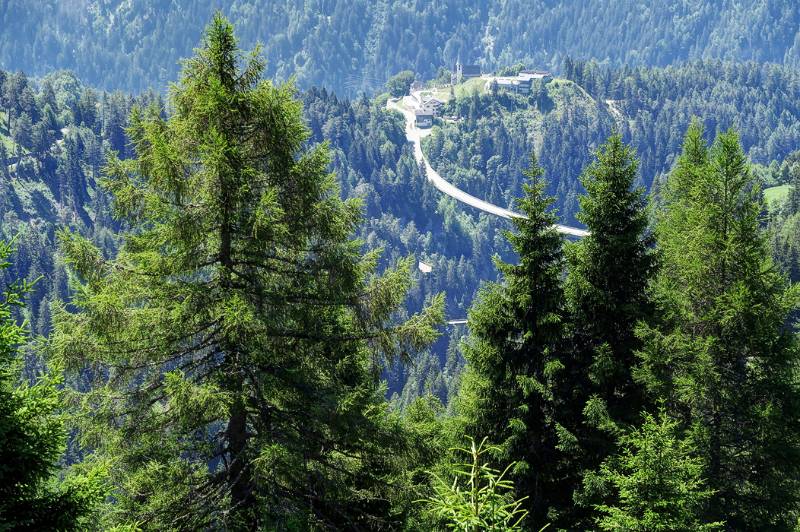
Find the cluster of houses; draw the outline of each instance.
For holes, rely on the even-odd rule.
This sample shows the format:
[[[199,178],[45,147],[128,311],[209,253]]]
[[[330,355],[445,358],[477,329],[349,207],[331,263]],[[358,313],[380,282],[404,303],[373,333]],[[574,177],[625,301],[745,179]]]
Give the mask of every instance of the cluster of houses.
[[[531,92],[534,81],[544,84],[554,79],[550,72],[535,70],[522,70],[515,76],[483,76],[479,65],[462,65],[459,59],[452,74],[451,83],[454,85],[468,79],[481,78],[487,79],[486,90],[493,94],[502,91],[525,95]],[[419,128],[430,128],[433,124],[434,117],[439,116],[444,102],[421,91],[422,83],[415,82],[416,88],[412,85],[411,97],[416,100],[415,125]]]
[[[430,95],[416,95],[412,91],[412,98],[417,100],[417,108],[415,112],[415,125],[419,128],[428,128],[432,127],[434,117],[439,115],[444,104],[444,102]]]
[[[512,92],[518,94],[526,94],[530,93],[534,81],[538,81],[542,83],[546,83],[552,80],[552,76],[549,72],[532,70],[523,70],[516,76],[503,76],[490,78],[487,84],[487,88],[494,93],[494,90]]]

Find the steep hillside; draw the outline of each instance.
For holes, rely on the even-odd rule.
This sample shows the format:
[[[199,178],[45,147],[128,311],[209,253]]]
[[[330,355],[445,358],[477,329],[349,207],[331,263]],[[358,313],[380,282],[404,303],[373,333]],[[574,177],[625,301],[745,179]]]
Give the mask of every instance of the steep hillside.
[[[631,0],[586,2],[504,0],[497,2],[474,0],[430,3],[405,0],[357,1],[329,0],[270,2],[263,0],[180,0],[171,2],[116,0],[106,1],[84,0],[29,2],[22,0],[0,2],[0,27],[8,29],[0,34],[0,67],[41,75],[55,69],[69,68],[94,86],[139,91],[147,87],[163,88],[177,74],[179,58],[189,56],[213,10],[220,9],[234,21],[246,49],[258,40],[265,45],[269,74],[283,79],[296,74],[300,86],[324,85],[342,93],[376,89],[396,71],[409,68],[430,79],[442,65],[451,68],[457,59],[481,64],[486,71],[521,60],[540,67],[560,70],[566,56],[608,61],[612,64],[666,65],[691,59],[714,58],[781,63],[793,67],[800,65],[800,42],[797,37],[800,20],[800,6],[792,0],[659,1],[644,3]]]
[[[637,148],[641,160],[640,183],[648,186],[671,167],[690,116],[698,113],[707,123],[709,135],[733,125],[742,130],[744,147],[755,160],[764,164],[785,158],[800,139],[800,99],[797,75],[788,68],[699,63],[665,69],[605,70],[593,65],[580,65],[580,80],[557,79],[524,96],[490,92],[482,79],[456,87],[442,114],[458,119],[438,122],[424,146],[433,166],[450,181],[474,195],[508,208],[521,192],[521,173],[534,149],[543,166],[563,222],[573,223],[582,189],[577,179],[593,151],[616,126]],[[0,107],[0,216],[3,236],[19,235],[20,255],[8,277],[43,277],[28,310],[35,332],[48,332],[50,300],[67,297],[66,278],[55,250],[55,228],[68,225],[90,236],[110,254],[114,254],[116,226],[105,194],[96,187],[107,149],[129,154],[124,129],[132,104],[160,100],[151,94],[137,100],[120,93],[97,92],[65,72],[47,76],[38,85],[22,75],[2,72]],[[496,276],[490,257],[510,254],[499,232],[509,226],[506,221],[462,207],[426,183],[405,140],[401,116],[385,112],[383,100],[344,100],[325,90],[314,89],[302,94],[311,142],[329,141],[333,154],[332,170],[337,174],[344,195],[363,197],[368,220],[359,233],[368,249],[384,248],[384,265],[408,254],[430,266],[432,271],[417,273],[419,283],[406,304],[409,312],[417,311],[435,292],[446,292],[448,319],[463,319],[481,282]],[[395,367],[390,378],[390,389],[407,402],[425,389],[445,398],[457,375],[459,326],[448,327],[442,340],[413,368]],[[443,374],[439,370],[447,364],[452,369]]]
[[[57,251],[56,230],[66,226],[93,239],[109,257],[116,253],[118,227],[107,194],[98,184],[109,149],[125,157],[131,154],[125,131],[130,110],[135,105],[164,104],[152,95],[136,99],[123,94],[95,91],[67,72],[48,75],[38,85],[23,75],[0,72],[0,226],[0,238],[16,237],[18,248],[13,267],[3,272],[3,279],[40,279],[26,309],[34,334],[47,334],[50,329],[50,303],[70,297],[63,263]],[[383,249],[381,268],[409,254],[431,267],[430,273],[416,272],[418,283],[407,301],[406,312],[412,313],[437,293],[446,292],[448,318],[463,318],[481,281],[496,275],[490,259],[495,252],[508,254],[498,237],[506,222],[489,217],[473,218],[428,187],[405,140],[402,118],[384,111],[382,101],[340,99],[325,90],[313,89],[301,94],[311,143],[329,142],[333,158],[331,169],[337,176],[344,196],[363,198],[366,220],[359,233],[366,249]],[[451,342],[461,331],[447,327],[441,340],[420,360],[420,368],[435,368],[439,377],[425,384],[425,377],[412,385],[446,398],[453,379],[443,381],[439,371]],[[391,393],[403,391],[409,369],[397,365],[388,375]],[[454,343],[449,352],[458,352]]]
[[[531,150],[535,150],[544,168],[564,223],[574,223],[578,196],[583,191],[577,179],[598,145],[616,128],[636,149],[640,160],[639,183],[648,189],[670,170],[681,147],[683,136],[693,115],[702,119],[709,138],[732,127],[740,132],[744,149],[753,161],[764,165],[785,159],[800,143],[800,78],[793,69],[752,63],[738,64],[710,61],[659,68],[611,69],[592,63],[578,63],[568,72],[572,79],[556,79],[524,96],[501,93],[494,96],[485,91],[455,91],[456,98],[448,103],[442,114],[458,116],[457,121],[440,121],[424,144],[431,163],[440,173],[472,194],[507,208],[520,193],[521,173]]]
[[[550,193],[556,196],[559,208],[569,223],[577,209],[577,196],[581,190],[576,178],[591,156],[591,149],[610,133],[614,125],[613,117],[578,85],[568,80],[557,79],[537,89],[529,96],[477,93],[449,102],[443,113],[458,115],[460,120],[440,122],[424,145],[433,166],[455,184],[472,194],[504,207],[511,207],[515,199],[521,195],[522,171],[528,164],[531,151],[535,151],[546,170]]]

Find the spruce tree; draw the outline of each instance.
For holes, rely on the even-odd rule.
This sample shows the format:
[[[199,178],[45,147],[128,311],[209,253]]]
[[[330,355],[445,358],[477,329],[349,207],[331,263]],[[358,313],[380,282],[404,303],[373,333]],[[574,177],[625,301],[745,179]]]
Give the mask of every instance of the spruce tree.
[[[603,480],[612,486],[617,498],[613,505],[597,505],[601,516],[595,521],[601,530],[614,531],[669,532],[682,530],[689,531],[708,531],[722,529],[722,523],[705,523],[703,517],[705,506],[712,494],[703,479],[703,460],[695,455],[695,448],[691,441],[682,438],[678,423],[672,420],[662,411],[658,418],[646,413],[642,425],[621,436],[621,451],[603,464],[600,475]]]
[[[714,492],[706,507],[707,522],[725,521],[727,528],[738,530],[791,530],[797,525],[800,470],[800,409],[797,377],[798,343],[788,318],[798,303],[798,293],[775,268],[768,251],[766,234],[762,229],[762,200],[735,132],[720,134],[710,150],[706,147],[701,126],[694,122],[687,133],[682,155],[667,184],[665,207],[658,215],[657,234],[664,260],[654,288],[660,306],[661,324],[642,328],[642,364],[636,375],[654,397],[662,398],[683,429],[688,431],[702,459],[709,488]]]
[[[513,219],[516,232],[505,235],[519,258],[518,265],[495,261],[504,281],[485,285],[468,315],[470,334],[464,345],[468,364],[459,399],[460,414],[464,417],[463,433],[487,438],[502,450],[499,460],[506,464],[514,462],[511,478],[515,484],[517,498],[528,497],[524,503],[532,523],[546,522],[549,507],[565,507],[571,495],[558,487],[558,480],[550,466],[555,461],[557,440],[556,431],[551,424],[552,414],[547,408],[551,401],[551,380],[564,368],[558,357],[558,348],[563,338],[562,237],[555,229],[556,215],[549,209],[554,200],[546,195],[542,169],[532,154],[530,167],[524,172],[528,179],[524,186],[524,196],[517,201],[517,209],[527,217]]]
[[[58,481],[59,463],[63,455],[67,437],[61,412],[63,408],[59,379],[51,375],[41,375],[33,385],[20,376],[22,361],[18,348],[25,340],[25,329],[14,320],[13,309],[21,307],[23,298],[32,285],[24,281],[16,281],[6,287],[0,302],[0,530],[70,530],[85,526],[96,503],[102,495],[97,479],[75,476],[65,481]],[[11,266],[7,260],[13,248],[8,242],[0,242],[0,271]]]
[[[171,88],[169,119],[158,109],[134,110],[128,134],[136,157],[128,160],[111,159],[103,185],[113,195],[115,210],[129,229],[117,257],[110,261],[83,238],[62,232],[62,249],[78,278],[71,309],[63,307],[54,316],[53,350],[76,372],[93,377],[92,388],[74,390],[84,416],[79,441],[99,459],[113,462],[114,502],[108,522],[135,522],[148,529],[277,529],[314,527],[355,530],[391,527],[401,518],[391,503],[404,485],[394,476],[407,453],[401,420],[389,412],[378,380],[380,358],[406,354],[431,342],[442,315],[441,297],[405,322],[394,317],[409,288],[411,263],[408,259],[379,276],[375,272],[378,253],[361,254],[362,243],[350,237],[362,219],[360,201],[341,201],[326,146],[306,147],[307,134],[293,87],[260,80],[264,65],[257,52],[246,56],[238,49],[231,25],[218,14],[209,26],[197,55],[185,63],[181,80]]]
[[[634,186],[637,175],[637,162],[633,152],[616,133],[596,152],[596,160],[584,171],[581,180],[587,192],[580,199],[579,220],[585,224],[591,234],[567,247],[568,276],[565,285],[565,293],[568,304],[572,339],[569,359],[555,395],[554,412],[559,423],[574,436],[578,444],[562,459],[576,464],[571,472],[577,489],[584,476],[587,489],[581,498],[597,499],[591,473],[616,447],[617,435],[628,426],[638,423],[644,403],[641,387],[633,381],[631,370],[637,362],[636,351],[641,345],[634,332],[638,322],[647,319],[651,312],[647,288],[655,268],[643,190]],[[578,506],[573,511],[575,520],[588,517],[587,511]]]

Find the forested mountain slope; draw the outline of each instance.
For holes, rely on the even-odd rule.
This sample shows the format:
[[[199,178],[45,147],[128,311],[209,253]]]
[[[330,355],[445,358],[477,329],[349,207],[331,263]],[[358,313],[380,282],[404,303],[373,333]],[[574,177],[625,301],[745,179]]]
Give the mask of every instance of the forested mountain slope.
[[[50,331],[52,302],[68,297],[67,278],[62,260],[56,251],[56,230],[66,226],[90,238],[108,257],[116,254],[119,223],[114,218],[106,193],[97,186],[109,151],[127,158],[131,148],[125,132],[133,105],[162,104],[152,93],[136,99],[119,92],[105,93],[86,86],[70,73],[53,73],[37,84],[22,75],[0,71],[0,229],[0,238],[17,237],[18,250],[12,267],[3,273],[5,279],[42,277],[29,297],[26,311],[33,333],[46,335]],[[366,250],[382,248],[381,269],[407,255],[432,266],[431,274],[416,273],[418,282],[405,305],[410,314],[437,293],[446,292],[448,317],[463,318],[481,280],[495,276],[490,258],[496,252],[505,253],[500,234],[505,222],[491,217],[472,218],[427,185],[406,143],[402,117],[384,111],[382,103],[362,98],[354,101],[338,98],[325,90],[314,89],[301,94],[311,143],[329,142],[332,154],[331,170],[337,175],[344,197],[363,197],[366,221],[359,231]],[[424,391],[433,390],[444,398],[450,383],[443,380],[438,362],[446,356],[450,332],[457,336],[461,332],[450,328],[421,365],[437,375]],[[407,369],[397,365],[389,376],[390,392],[401,392]],[[451,352],[454,365],[460,360]]]
[[[554,194],[562,221],[573,223],[581,188],[578,179],[592,152],[616,126],[636,148],[641,161],[639,183],[647,186],[670,169],[691,115],[702,116],[710,135],[733,125],[742,132],[743,146],[754,160],[764,165],[785,159],[798,143],[800,118],[797,74],[786,68],[707,62],[666,68],[604,69],[592,64],[573,63],[570,80],[558,79],[526,97],[461,91],[444,112],[460,118],[454,122],[439,122],[424,147],[434,166],[448,179],[472,194],[507,207],[521,191],[522,172],[533,148],[545,169],[549,192]],[[95,188],[108,149],[125,156],[130,152],[124,130],[132,104],[160,100],[152,94],[135,99],[124,94],[95,91],[68,73],[51,74],[36,84],[20,74],[1,73],[0,145],[3,234],[19,234],[20,251],[8,278],[45,276],[30,299],[28,310],[35,333],[49,332],[49,303],[66,295],[66,277],[55,249],[54,234],[57,226],[67,225],[94,239],[109,255],[115,253],[117,229],[105,196]],[[418,283],[406,305],[409,312],[417,311],[435,292],[446,292],[448,319],[464,318],[481,281],[497,277],[490,258],[497,252],[508,258],[510,252],[500,232],[508,223],[457,204],[427,184],[406,144],[402,116],[384,111],[382,100],[342,99],[324,89],[313,89],[301,95],[312,142],[329,141],[333,156],[332,169],[338,176],[344,196],[364,198],[367,220],[359,232],[367,249],[384,248],[383,266],[409,254],[433,267],[430,273],[417,272]],[[445,398],[463,359],[458,352],[459,327],[452,327],[414,367],[395,367],[390,378],[390,392],[398,392],[406,402],[426,390]],[[769,184],[788,183],[790,176],[776,171]]]
[[[22,0],[0,1],[0,67],[36,75],[63,68],[74,70],[84,81],[103,88],[139,91],[150,86],[160,90],[177,75],[179,58],[190,56],[204,25],[215,9],[221,9],[236,25],[245,47],[261,41],[269,58],[267,74],[284,79],[295,75],[301,87],[326,86],[342,93],[375,89],[398,70],[410,69],[429,79],[441,66],[451,68],[456,61],[480,63],[486,71],[521,60],[539,67],[559,69],[567,56],[632,65],[666,65],[691,59],[712,58],[780,63],[792,67],[800,66],[800,6],[792,0],[659,1],[643,3],[630,0],[586,2],[505,0],[491,3],[483,0],[428,2],[405,0],[357,1],[321,0],[270,2],[263,0],[178,0],[174,1],[84,0],[29,2]]]
[[[123,57],[105,40],[111,28],[124,28],[132,63],[115,64],[123,89],[108,93],[62,69],[35,76],[0,69],[0,295],[0,464],[0,517],[0,529],[218,530],[795,530],[800,520],[800,337],[797,333],[800,259],[800,90],[794,65],[705,59],[660,66],[625,66],[566,58],[555,77],[508,64],[495,74],[479,76],[474,68],[423,80],[404,70],[385,84],[388,94],[356,95],[265,80],[265,60],[238,47],[234,26],[217,12],[168,93],[127,89],[125,76],[136,76],[137,34],[154,38],[181,26],[180,8],[197,9],[185,21],[204,16],[205,4],[53,3],[47,7],[77,25],[88,22],[107,57]],[[762,54],[791,32],[778,25],[739,41],[735,13],[756,21],[779,5],[724,3],[725,14],[704,10],[702,1],[665,8],[594,2],[592,9],[536,4],[521,12],[510,2],[490,6],[401,4],[402,10],[431,16],[430,23],[404,31],[388,1],[363,10],[334,1],[290,6],[279,30],[305,31],[301,45],[311,53],[288,70],[329,77],[343,89],[370,87],[384,36],[382,21],[397,31],[392,49],[446,53],[454,31],[524,25],[526,12],[553,15],[528,26],[538,30],[555,20],[554,44],[574,27],[625,20],[636,29],[618,34],[643,57],[671,44],[657,28],[678,27],[723,50]],[[506,48],[494,33],[481,30],[447,53],[481,49],[488,63]],[[313,21],[362,31],[356,38],[314,39]],[[358,59],[361,49],[368,59],[321,72],[315,57]],[[599,50],[615,47],[607,29],[589,33]],[[57,29],[38,38],[47,47],[76,33]],[[258,14],[233,3],[234,16],[258,22]],[[431,26],[444,48],[424,47]],[[471,198],[463,191],[515,210],[512,214]],[[520,31],[522,51],[539,37]],[[585,228],[564,234],[561,222]]]
[[[764,165],[783,160],[800,145],[800,79],[794,69],[772,65],[702,61],[662,68],[604,68],[594,63],[570,62],[567,71],[570,80],[557,79],[525,96],[502,93],[494,95],[486,89],[458,97],[447,104],[444,113],[459,116],[457,121],[441,121],[426,142],[426,150],[433,166],[443,175],[471,193],[505,207],[521,194],[522,168],[531,150],[535,150],[546,172],[551,193],[565,223],[574,223],[578,196],[582,191],[578,177],[591,158],[592,152],[615,128],[636,148],[639,159],[639,183],[648,189],[673,166],[685,132],[693,116],[700,118],[709,137],[733,127],[740,132],[743,147],[754,162]]]

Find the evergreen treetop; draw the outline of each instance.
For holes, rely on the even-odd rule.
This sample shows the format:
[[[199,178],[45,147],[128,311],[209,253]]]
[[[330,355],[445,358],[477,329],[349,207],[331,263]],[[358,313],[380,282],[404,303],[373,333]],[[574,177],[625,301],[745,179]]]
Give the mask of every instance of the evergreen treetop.
[[[702,128],[696,123],[688,130],[684,153],[670,178],[668,202],[658,216],[657,233],[663,256],[663,266],[654,286],[660,317],[658,324],[642,327],[643,350],[636,376],[653,397],[662,399],[685,431],[690,431],[699,455],[704,458],[704,472],[713,493],[705,510],[708,521],[723,521],[733,529],[790,529],[797,521],[800,418],[796,369],[800,349],[789,319],[798,302],[798,287],[790,286],[771,260],[762,223],[761,193],[753,178],[735,132],[721,133],[709,150],[702,140]]]
[[[549,506],[561,495],[552,489],[555,479],[550,468],[557,443],[556,428],[549,425],[553,413],[546,408],[551,392],[551,382],[563,368],[557,350],[563,334],[562,253],[562,237],[555,229],[556,214],[549,210],[553,199],[546,196],[542,170],[532,154],[530,167],[524,172],[528,180],[524,186],[525,195],[517,201],[516,208],[527,217],[512,220],[517,230],[506,235],[519,259],[518,265],[495,260],[504,282],[487,284],[469,313],[470,335],[465,345],[465,355],[469,364],[459,399],[461,414],[465,421],[464,433],[483,434],[503,451],[499,457],[505,463],[515,462],[512,474],[517,497],[528,496],[524,503],[533,522],[545,522]]]
[[[569,312],[569,356],[565,362],[566,368],[554,394],[554,410],[557,421],[577,443],[560,457],[565,477],[571,478],[576,491],[574,508],[564,509],[572,516],[571,527],[590,527],[591,506],[610,497],[592,480],[602,462],[617,451],[619,434],[641,422],[640,415],[646,403],[641,385],[634,382],[631,371],[637,364],[636,350],[641,346],[635,332],[639,322],[652,319],[652,307],[647,289],[657,267],[653,239],[649,231],[644,191],[636,186],[638,164],[632,149],[624,144],[620,135],[614,134],[596,151],[596,158],[583,172],[581,179],[587,193],[581,197],[579,218],[586,226],[590,235],[567,246],[568,275],[565,284],[565,295]]]

